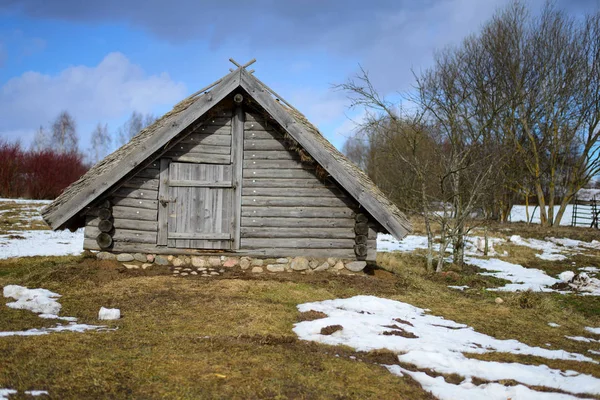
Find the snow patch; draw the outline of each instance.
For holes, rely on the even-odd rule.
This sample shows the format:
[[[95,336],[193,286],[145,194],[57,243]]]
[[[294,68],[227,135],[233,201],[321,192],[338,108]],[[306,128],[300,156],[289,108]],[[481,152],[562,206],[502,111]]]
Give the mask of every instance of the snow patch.
[[[483,354],[493,352],[505,352],[524,355],[532,355],[549,359],[558,359],[597,363],[591,358],[581,354],[529,346],[516,340],[501,340],[478,332],[469,326],[439,317],[426,314],[425,310],[401,302],[369,296],[358,296],[347,299],[339,299],[298,305],[299,312],[314,310],[325,313],[327,317],[322,319],[297,323],[293,330],[301,339],[333,345],[346,345],[361,351],[387,349],[399,354],[398,361],[413,364],[420,369],[430,369],[438,373],[449,374],[456,373],[467,378],[459,385],[448,384],[442,377],[432,378],[421,372],[408,371],[398,366],[387,366],[400,374],[408,374],[421,383],[426,390],[431,390],[439,398],[475,398],[488,392],[490,398],[506,398],[506,390],[516,390],[532,398],[540,398],[547,393],[541,393],[528,388],[506,387],[499,384],[474,385],[470,379],[474,377],[490,381],[514,380],[524,385],[543,386],[577,394],[600,394],[600,379],[573,371],[564,372],[541,365],[530,365],[485,361],[467,358],[463,353]],[[332,335],[320,335],[321,328],[329,325],[340,325],[344,328]],[[407,335],[383,335],[389,330],[404,331]],[[547,398],[573,398],[571,396]]]
[[[98,318],[100,320],[116,320],[120,318],[120,310],[118,309],[110,309],[103,307],[101,307],[99,311]]]
[[[470,257],[464,259],[467,263],[489,271],[480,274],[504,279],[513,282],[502,287],[488,290],[507,291],[525,291],[529,290],[539,292],[549,292],[553,291],[550,287],[560,281],[549,276],[542,270],[530,268],[526,268],[520,265],[493,258],[491,259],[482,259]]]
[[[0,337],[17,336],[36,336],[43,335],[54,332],[84,332],[90,330],[108,330],[105,326],[101,326],[82,324],[76,324],[77,318],[73,317],[61,317],[57,315],[62,306],[54,299],[62,297],[58,294],[45,289],[29,289],[25,287],[16,285],[8,285],[3,288],[3,295],[7,298],[12,298],[18,301],[5,304],[11,308],[28,310],[38,314],[42,319],[56,319],[71,322],[67,325],[58,324],[57,326],[49,328],[35,328],[23,331],[10,331],[0,332]]]
[[[15,257],[44,256],[80,255],[83,251],[84,232],[82,228],[73,233],[67,230],[63,231],[38,230],[28,231],[12,231],[4,235],[0,235],[0,259],[5,259]],[[16,234],[24,239],[13,238]]]
[[[596,328],[592,327],[585,327],[584,329],[587,331],[597,335],[600,335],[600,327]]]
[[[553,322],[549,322],[548,325],[549,326],[555,328],[557,328],[561,326],[561,325],[558,324]]]
[[[48,315],[49,314],[55,315],[59,313],[61,306],[55,299],[62,296],[58,294],[45,289],[30,289],[16,285],[8,285],[4,287],[3,292],[4,297],[8,298],[12,298],[16,300],[16,302],[6,303],[7,306],[14,309],[22,309],[31,311],[35,313]]]
[[[462,291],[464,291],[464,290],[469,288],[470,287],[465,285],[461,286],[456,286],[450,285],[447,287],[454,289]]]

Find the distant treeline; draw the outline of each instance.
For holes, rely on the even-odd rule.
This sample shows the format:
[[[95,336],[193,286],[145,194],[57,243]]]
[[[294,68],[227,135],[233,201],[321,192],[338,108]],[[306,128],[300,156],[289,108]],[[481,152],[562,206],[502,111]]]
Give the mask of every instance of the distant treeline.
[[[48,149],[38,150],[22,150],[20,143],[10,143],[0,140],[0,197],[13,198],[53,199],[59,195],[64,189],[87,171],[88,167],[83,161],[82,153],[72,151],[66,152],[60,152]]]
[[[80,150],[76,120],[66,111],[62,111],[48,128],[40,126],[29,149],[24,149],[20,142],[10,142],[0,139],[0,197],[20,197],[36,199],[54,199],[68,186],[79,178],[93,165],[104,158],[116,147],[126,143],[141,130],[155,121],[155,117],[133,112],[129,119],[111,135],[106,124],[98,123],[90,137],[90,146],[84,153]]]

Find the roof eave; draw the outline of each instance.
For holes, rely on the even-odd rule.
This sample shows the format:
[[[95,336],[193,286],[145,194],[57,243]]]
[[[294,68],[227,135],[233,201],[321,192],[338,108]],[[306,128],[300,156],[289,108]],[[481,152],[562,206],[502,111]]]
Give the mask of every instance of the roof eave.
[[[46,223],[54,230],[62,229],[67,226],[69,221],[96,199],[108,190],[128,173],[142,163],[163,146],[173,137],[186,128],[203,115],[224,98],[240,86],[240,73],[239,69],[225,76],[218,85],[205,95],[200,97],[186,110],[174,116],[172,120],[160,127],[152,137],[152,143],[145,143],[144,147],[130,158],[123,159],[118,162],[106,173],[101,176],[94,177],[92,182],[81,191],[57,207],[51,207],[53,203],[42,210],[42,216]]]

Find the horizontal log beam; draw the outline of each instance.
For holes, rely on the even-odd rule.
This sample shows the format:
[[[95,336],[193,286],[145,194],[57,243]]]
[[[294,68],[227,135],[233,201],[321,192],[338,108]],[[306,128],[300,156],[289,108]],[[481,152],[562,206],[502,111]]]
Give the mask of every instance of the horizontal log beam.
[[[333,207],[264,207],[242,206],[242,217],[278,217],[301,218],[354,218],[354,211],[346,207],[341,207],[337,208]]]
[[[296,187],[276,188],[244,186],[242,190],[242,196],[267,196],[290,197],[344,197],[341,191],[337,191],[326,187],[300,188]]]
[[[121,197],[125,197],[133,199],[145,199],[154,200],[158,199],[158,191],[156,190],[145,189],[141,189],[122,187],[114,192],[112,196]]]
[[[336,197],[280,197],[258,196],[242,196],[242,206],[267,206],[290,207],[343,207],[348,205],[347,202]]]
[[[304,238],[345,239],[354,239],[355,235],[351,228],[336,228],[316,227],[313,229],[310,228],[286,227],[275,228],[271,227],[266,228],[258,227],[241,227],[241,238]]]
[[[232,181],[203,181],[181,180],[172,180],[168,183],[170,187],[200,187],[229,188],[234,187]]]
[[[177,155],[176,153],[168,152],[165,155],[165,157],[170,159],[175,162],[203,163],[212,164],[230,164],[231,160],[230,155],[225,155],[202,153],[189,153],[182,155]]]
[[[135,207],[136,208],[152,210],[158,210],[158,200],[138,199],[134,198],[122,197],[112,197],[110,201],[115,206]]]
[[[227,233],[186,233],[172,232],[168,232],[168,240],[174,239],[193,240],[231,240],[231,234]]]
[[[276,179],[264,178],[255,178],[249,177],[243,180],[243,187],[246,188],[251,187],[274,188],[284,188],[288,189],[297,188],[299,189],[312,188],[318,189],[323,188],[335,188],[334,184],[330,183],[324,183],[320,181],[313,176],[310,177],[297,179],[293,178],[280,178]]]
[[[251,179],[260,178],[285,179],[293,178],[292,179],[300,178],[298,179],[307,179],[311,178],[317,180],[314,173],[310,170],[300,169],[284,169],[280,170],[276,169],[243,169],[243,177],[246,179],[253,178]]]
[[[353,239],[325,239],[303,238],[241,238],[241,248],[246,248],[250,249],[255,248],[264,248],[269,247],[285,249],[288,248],[304,248],[309,249],[313,248],[328,249],[354,249],[355,244]]]
[[[299,160],[299,156],[294,152],[286,150],[277,151],[277,150],[268,151],[264,151],[260,150],[255,151],[252,149],[248,149],[244,151],[244,160]]]
[[[243,217],[241,223],[243,227],[273,227],[320,228],[354,228],[354,220],[351,218],[296,218],[274,217]]]
[[[119,218],[113,221],[114,229],[126,229],[131,230],[146,231],[157,232],[157,221],[146,221],[129,219]],[[99,223],[99,218],[89,216],[86,222],[86,225],[97,227]]]

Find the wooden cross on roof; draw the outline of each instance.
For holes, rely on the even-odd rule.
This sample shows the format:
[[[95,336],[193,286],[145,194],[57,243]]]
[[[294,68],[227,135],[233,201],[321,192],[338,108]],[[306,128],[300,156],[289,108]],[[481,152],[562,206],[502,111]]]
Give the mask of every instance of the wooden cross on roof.
[[[232,58],[230,58],[229,61],[234,64],[237,68],[245,69],[249,66],[256,62],[256,59],[254,58],[245,64],[243,65],[241,65]],[[248,72],[251,74],[255,72],[255,70],[249,70]],[[235,70],[231,68],[229,70],[232,72]]]

